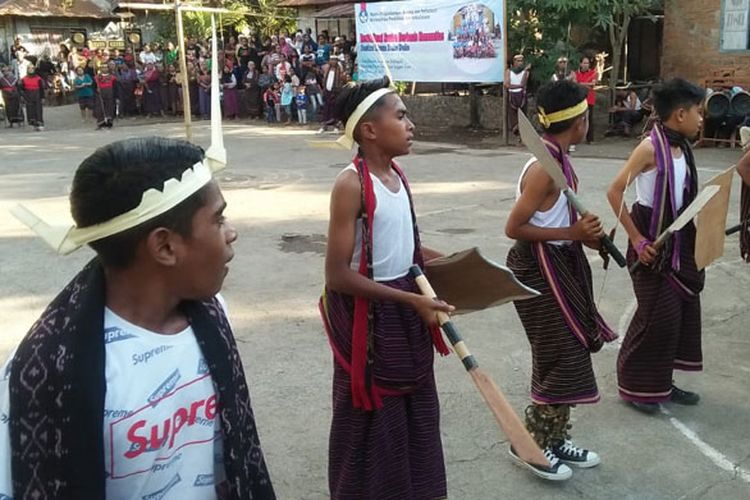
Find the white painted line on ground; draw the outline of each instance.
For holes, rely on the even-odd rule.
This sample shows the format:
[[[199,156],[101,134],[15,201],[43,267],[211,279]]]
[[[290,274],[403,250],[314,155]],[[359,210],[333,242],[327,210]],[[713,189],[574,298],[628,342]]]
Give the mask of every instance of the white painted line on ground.
[[[694,445],[696,446],[701,453],[712,461],[715,465],[724,470],[731,473],[736,477],[746,482],[750,483],[750,472],[742,468],[737,464],[735,464],[720,452],[705,442],[692,430],[675,417],[673,417],[669,411],[660,405],[661,412],[668,417],[670,423]]]

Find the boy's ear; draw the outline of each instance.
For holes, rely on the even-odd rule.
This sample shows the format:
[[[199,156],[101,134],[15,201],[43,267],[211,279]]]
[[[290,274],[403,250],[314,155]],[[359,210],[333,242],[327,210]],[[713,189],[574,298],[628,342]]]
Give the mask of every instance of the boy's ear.
[[[146,251],[153,260],[161,265],[171,267],[177,263],[179,250],[178,248],[180,241],[179,235],[175,232],[163,227],[159,227],[151,231],[147,236],[144,243]]]

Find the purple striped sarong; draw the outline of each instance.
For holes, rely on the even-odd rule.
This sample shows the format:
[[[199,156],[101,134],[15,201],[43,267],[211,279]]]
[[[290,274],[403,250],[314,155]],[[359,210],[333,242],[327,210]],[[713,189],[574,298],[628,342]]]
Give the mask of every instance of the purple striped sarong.
[[[615,335],[598,313],[593,297],[591,270],[580,244],[560,245],[538,243],[534,244],[519,241],[511,249],[507,258],[507,265],[522,283],[539,291],[541,296],[513,303],[520,318],[532,349],[532,378],[531,397],[533,402],[539,404],[578,404],[595,403],[600,399],[592,366],[590,353],[601,349],[603,342],[613,340]]]
[[[373,301],[373,332],[371,342],[372,363],[367,364],[373,380],[382,390],[382,408],[370,411],[353,406],[350,374],[354,301],[351,296],[327,290],[321,302],[321,311],[334,355],[333,394],[333,411],[329,447],[329,483],[331,498],[335,500],[424,500],[445,498],[447,494],[444,460],[439,425],[439,405],[433,371],[434,347],[431,334],[415,310],[399,303]],[[412,278],[406,277],[382,284],[402,290],[419,293]]]
[[[701,310],[699,293],[703,288],[705,272],[697,270],[694,258],[695,227],[691,222],[675,235],[681,244],[679,270],[669,270],[665,273],[654,272],[647,268],[631,275],[638,306],[619,352],[617,367],[619,394],[624,400],[648,403],[668,401],[671,393],[673,369],[692,371],[702,371],[701,328]],[[647,234],[652,215],[652,208],[635,203],[630,216],[641,234]],[[638,259],[635,250],[629,244],[627,256],[629,266]]]

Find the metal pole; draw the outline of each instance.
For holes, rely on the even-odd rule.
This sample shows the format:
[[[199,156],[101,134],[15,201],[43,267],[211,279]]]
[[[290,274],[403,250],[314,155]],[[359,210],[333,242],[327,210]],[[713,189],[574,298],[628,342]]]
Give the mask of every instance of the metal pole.
[[[180,7],[180,1],[176,0],[175,4],[176,24],[178,41],[180,70],[182,74],[182,85],[183,107],[185,131],[187,141],[192,141],[191,124],[191,109],[189,83],[189,76],[187,72],[186,55],[182,14],[182,10]]]
[[[507,1],[503,0],[503,18],[502,22],[503,50],[504,52],[503,59],[502,73],[504,81],[505,70],[507,66],[508,46],[508,25],[507,21],[508,17],[507,8]],[[508,114],[508,93],[503,85],[501,86],[502,96],[502,132],[505,146],[509,145]]]

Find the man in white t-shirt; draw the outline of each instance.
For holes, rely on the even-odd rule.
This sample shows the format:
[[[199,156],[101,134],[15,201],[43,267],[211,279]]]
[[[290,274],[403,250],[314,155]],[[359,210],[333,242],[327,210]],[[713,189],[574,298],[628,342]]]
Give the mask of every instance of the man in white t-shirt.
[[[259,442],[242,365],[220,292],[237,233],[222,214],[226,204],[200,147],[179,140],[151,137],[119,141],[98,149],[77,168],[70,197],[75,241],[64,238],[58,247],[70,252],[85,240],[98,254],[54,299],[0,371],[0,498],[101,500],[160,499],[275,499]]]

